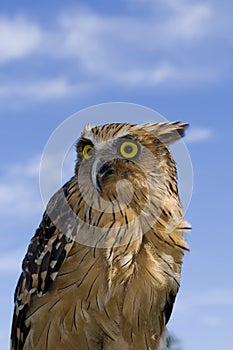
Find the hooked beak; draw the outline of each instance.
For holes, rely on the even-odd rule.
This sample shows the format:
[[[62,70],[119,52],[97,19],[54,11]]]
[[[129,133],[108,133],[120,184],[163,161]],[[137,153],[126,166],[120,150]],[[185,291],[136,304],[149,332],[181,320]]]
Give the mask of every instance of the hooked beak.
[[[95,160],[93,164],[91,173],[92,181],[94,186],[98,192],[102,192],[102,181],[106,178],[114,173],[112,166],[109,161],[104,163],[101,160],[97,159],[99,160]]]

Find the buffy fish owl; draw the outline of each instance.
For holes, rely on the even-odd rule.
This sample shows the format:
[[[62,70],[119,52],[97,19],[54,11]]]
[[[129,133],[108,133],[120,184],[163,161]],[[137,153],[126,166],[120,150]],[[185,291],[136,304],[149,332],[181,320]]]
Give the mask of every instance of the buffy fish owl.
[[[188,248],[184,238],[185,224],[177,187],[177,174],[176,165],[168,146],[183,136],[187,125],[179,122],[164,122],[151,124],[130,124],[116,123],[92,127],[87,124],[77,142],[77,159],[74,176],[51,198],[38,228],[32,238],[22,265],[22,272],[15,291],[15,306],[12,324],[11,343],[11,350],[99,350],[155,350],[159,349],[172,310],[176,295],[179,289],[182,260],[184,253]]]

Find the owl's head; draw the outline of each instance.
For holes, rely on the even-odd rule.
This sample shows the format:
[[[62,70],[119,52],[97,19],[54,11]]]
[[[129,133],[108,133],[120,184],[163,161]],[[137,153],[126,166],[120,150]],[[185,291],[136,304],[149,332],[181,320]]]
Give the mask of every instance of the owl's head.
[[[76,167],[76,174],[84,177],[86,181],[90,180],[89,185],[98,191],[103,196],[113,194],[116,186],[119,181],[126,180],[130,182],[134,189],[144,188],[149,184],[155,187],[159,177],[162,182],[172,180],[174,181],[176,177],[176,168],[171,154],[168,149],[169,144],[173,143],[184,135],[184,131],[188,124],[182,124],[178,122],[164,122],[166,123],[146,124],[135,125],[119,123],[109,124],[94,127],[86,126],[82,133],[81,137],[78,141],[77,146],[78,159]],[[153,177],[155,182],[153,184]]]
[[[78,185],[82,199],[82,206],[77,205],[77,211],[79,219],[90,224],[94,227],[110,228],[115,227],[115,236],[119,235],[117,229],[131,225],[132,231],[139,232],[133,228],[138,222],[143,232],[147,232],[153,226],[160,225],[159,231],[176,227],[183,220],[183,216],[178,194],[176,178],[176,165],[169,150],[169,145],[184,136],[185,128],[189,125],[178,122],[165,122],[163,123],[134,125],[117,123],[92,127],[88,125],[84,129],[77,143],[77,150],[78,158],[75,170]],[[108,229],[103,235],[108,235]]]

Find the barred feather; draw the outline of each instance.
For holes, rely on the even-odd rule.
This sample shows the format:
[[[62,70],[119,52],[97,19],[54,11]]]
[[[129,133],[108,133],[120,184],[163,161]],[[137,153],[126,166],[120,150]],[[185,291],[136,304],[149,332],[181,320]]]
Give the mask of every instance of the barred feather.
[[[179,139],[177,135],[183,136],[187,124],[167,123],[135,125],[123,124],[108,124],[101,127],[86,127],[77,145],[78,159],[74,177],[61,188],[50,200],[40,225],[32,239],[22,265],[23,271],[19,279],[15,294],[15,307],[12,324],[11,343],[11,350],[26,350],[79,349],[84,350],[109,349],[157,349],[171,314],[176,295],[179,289],[183,252],[188,249],[183,237],[183,231],[186,227],[176,185],[176,166],[166,145]],[[102,180],[101,185],[102,192],[97,194],[89,176],[92,163],[83,161],[82,146],[88,142],[97,149],[93,159],[103,158],[110,154],[107,164],[113,168]],[[121,157],[113,157],[113,151],[124,138],[138,143],[142,149],[137,161],[126,160]],[[107,202],[112,210],[104,206]],[[145,147],[151,152],[146,153]],[[125,178],[128,182],[121,181]],[[132,186],[130,191],[129,182]]]

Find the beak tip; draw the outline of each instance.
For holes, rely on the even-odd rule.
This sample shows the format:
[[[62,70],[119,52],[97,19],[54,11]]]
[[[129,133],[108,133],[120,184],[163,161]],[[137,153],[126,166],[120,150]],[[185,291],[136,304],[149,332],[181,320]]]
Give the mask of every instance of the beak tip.
[[[95,187],[98,192],[101,193],[102,193],[102,187],[98,185],[95,186],[97,187]]]

